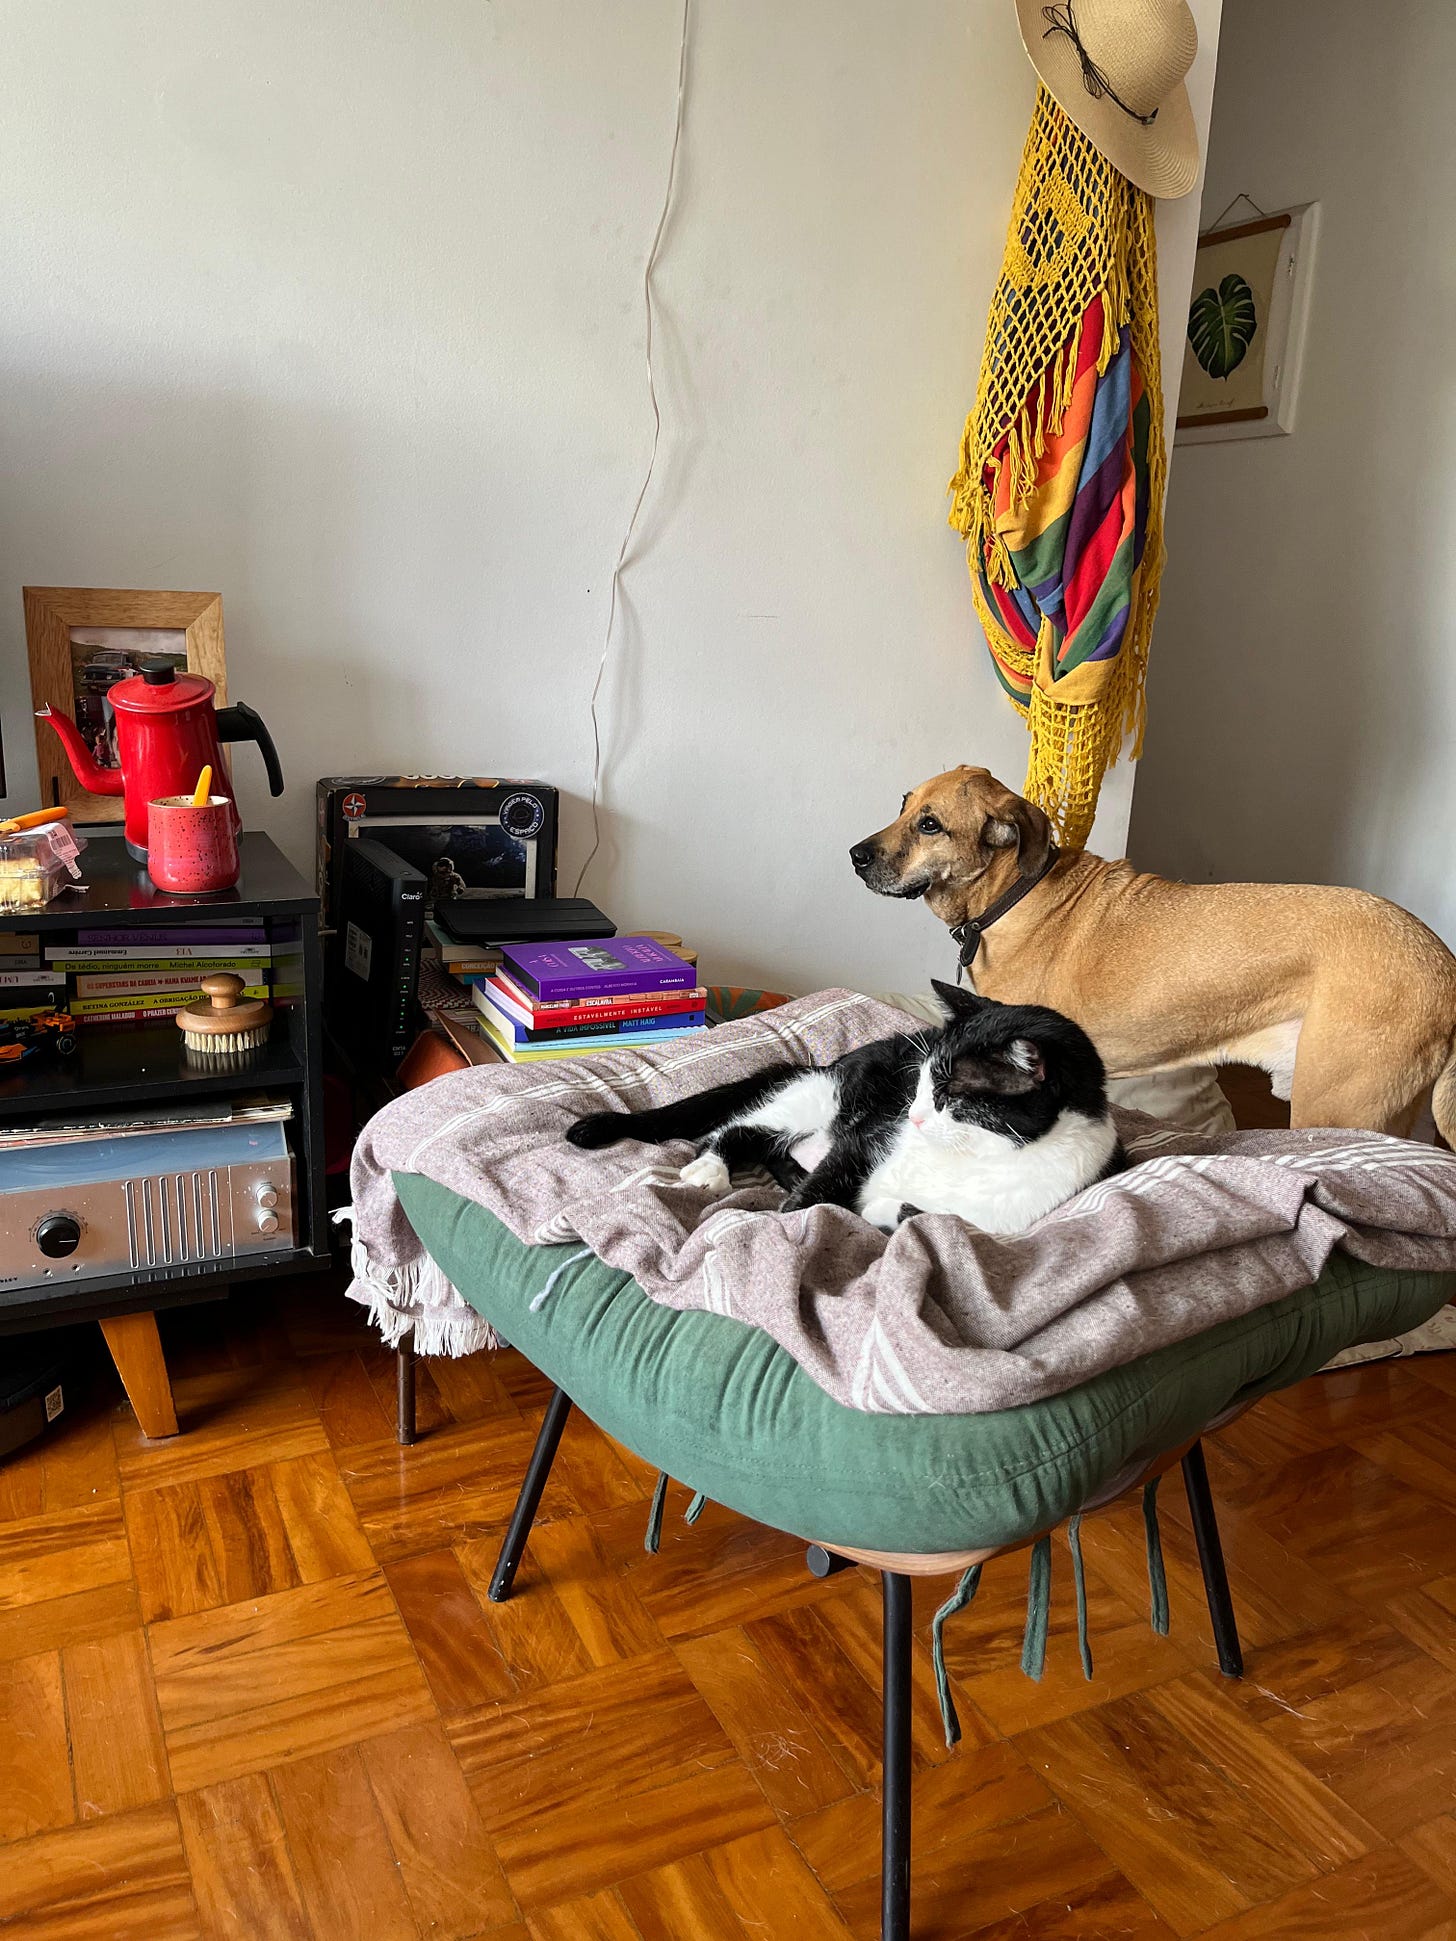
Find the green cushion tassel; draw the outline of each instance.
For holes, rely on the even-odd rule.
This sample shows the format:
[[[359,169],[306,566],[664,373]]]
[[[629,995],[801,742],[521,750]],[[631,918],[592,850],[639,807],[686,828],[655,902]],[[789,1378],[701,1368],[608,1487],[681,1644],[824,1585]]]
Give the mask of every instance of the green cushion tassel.
[[[696,1492],[692,1498],[685,1513],[685,1521],[690,1525],[694,1525],[701,1515],[707,1500],[704,1492]]]
[[[1168,1594],[1157,1507],[1157,1495],[1160,1478],[1155,1476],[1146,1484],[1143,1495],[1143,1504],[1151,1610],[1152,1631],[1161,1636],[1168,1635],[1170,1627]]]
[[[1040,1680],[1044,1672],[1048,1628],[1051,1578],[1051,1535],[1044,1535],[1037,1539],[1031,1551],[1026,1622],[1021,1663],[1023,1672],[1034,1680]]]
[[[655,1555],[659,1552],[668,1480],[667,1472],[659,1472],[651,1504],[644,1546],[648,1554]]]
[[[974,1599],[981,1577],[982,1565],[976,1563],[966,1570],[953,1594],[937,1611],[933,1620],[933,1660],[946,1745],[951,1748],[960,1741],[961,1729],[951,1690],[945,1659],[943,1634],[946,1620],[965,1608]]]
[[[1081,1528],[1082,1518],[1080,1514],[1072,1517],[1067,1526],[1068,1543],[1071,1555],[1075,1590],[1079,1653],[1085,1679],[1090,1682],[1094,1675],[1088,1628],[1087,1603],[1084,1562],[1081,1540]]]

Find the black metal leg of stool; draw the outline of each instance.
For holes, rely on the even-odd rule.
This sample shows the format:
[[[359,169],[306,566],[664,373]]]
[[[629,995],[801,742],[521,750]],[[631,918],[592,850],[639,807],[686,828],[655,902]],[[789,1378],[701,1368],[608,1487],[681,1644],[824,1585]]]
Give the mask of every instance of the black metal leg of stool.
[[[1195,1443],[1182,1460],[1182,1470],[1205,1588],[1220,1668],[1226,1676],[1243,1676],[1243,1658],[1201,1441]]]
[[[883,1624],[882,1924],[880,1941],[910,1941],[911,1825],[911,1664],[912,1630],[911,1581],[907,1575],[886,1571],[882,1574]]]
[[[415,1358],[414,1332],[411,1328],[400,1339],[397,1345],[397,1377],[396,1424],[397,1442],[402,1446],[414,1445],[417,1436],[416,1421]]]
[[[509,1597],[572,1405],[571,1400],[558,1386],[552,1393],[532,1454],[502,1550],[488,1590],[488,1599],[499,1604]]]

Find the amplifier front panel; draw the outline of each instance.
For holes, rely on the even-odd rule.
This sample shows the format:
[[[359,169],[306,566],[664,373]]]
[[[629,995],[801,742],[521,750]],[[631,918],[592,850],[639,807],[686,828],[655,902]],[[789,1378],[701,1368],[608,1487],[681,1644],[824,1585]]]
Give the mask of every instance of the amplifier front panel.
[[[207,1271],[236,1258],[290,1249],[295,1243],[292,1164],[285,1156],[231,1167],[215,1167],[0,1194],[0,1288],[63,1287],[92,1277],[130,1270],[159,1277]]]
[[[232,1250],[231,1201],[226,1175],[211,1169],[205,1172],[166,1174],[123,1181],[129,1263],[134,1268],[170,1267],[216,1261],[230,1256]]]

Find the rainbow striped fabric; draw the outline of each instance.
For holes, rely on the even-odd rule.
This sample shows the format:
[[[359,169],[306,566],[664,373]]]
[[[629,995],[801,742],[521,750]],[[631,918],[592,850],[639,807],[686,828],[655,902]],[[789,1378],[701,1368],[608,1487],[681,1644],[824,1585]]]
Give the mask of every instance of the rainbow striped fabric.
[[[986,634],[998,680],[1029,726],[1025,795],[1047,813],[1063,848],[1081,848],[1092,829],[1102,778],[1128,740],[1139,754],[1145,722],[1145,679],[1162,563],[1162,505],[1165,471],[1154,214],[1151,198],[1117,172],[1041,87],[1023,154],[1000,275],[992,298],[974,408],[965,423],[949,521],[965,543],[975,608]]]
[[[1005,644],[988,628],[993,664],[1004,689],[1023,707],[1030,703],[1038,642],[1054,685],[1080,666],[1114,660],[1124,643],[1148,530],[1150,403],[1142,375],[1132,355],[1131,333],[1123,330],[1119,347],[1100,376],[1097,369],[1105,335],[1104,299],[1098,295],[1083,314],[1069,403],[1059,428],[1045,434],[1030,495],[1012,504],[1014,468],[1006,462],[1006,440],[998,445],[983,475],[993,510],[992,530],[1009,553],[1014,584],[1000,585],[986,570],[993,538],[987,533],[977,574],[981,597],[1006,634]],[[1021,650],[1013,658],[999,649],[1008,643]]]

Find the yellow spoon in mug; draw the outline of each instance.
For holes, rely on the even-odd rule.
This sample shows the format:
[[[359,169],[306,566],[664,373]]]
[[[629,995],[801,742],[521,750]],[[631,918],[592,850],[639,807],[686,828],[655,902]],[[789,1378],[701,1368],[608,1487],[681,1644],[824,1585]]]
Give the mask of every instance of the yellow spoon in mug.
[[[209,764],[203,766],[191,800],[191,806],[198,808],[206,806],[209,801],[213,767]]]

